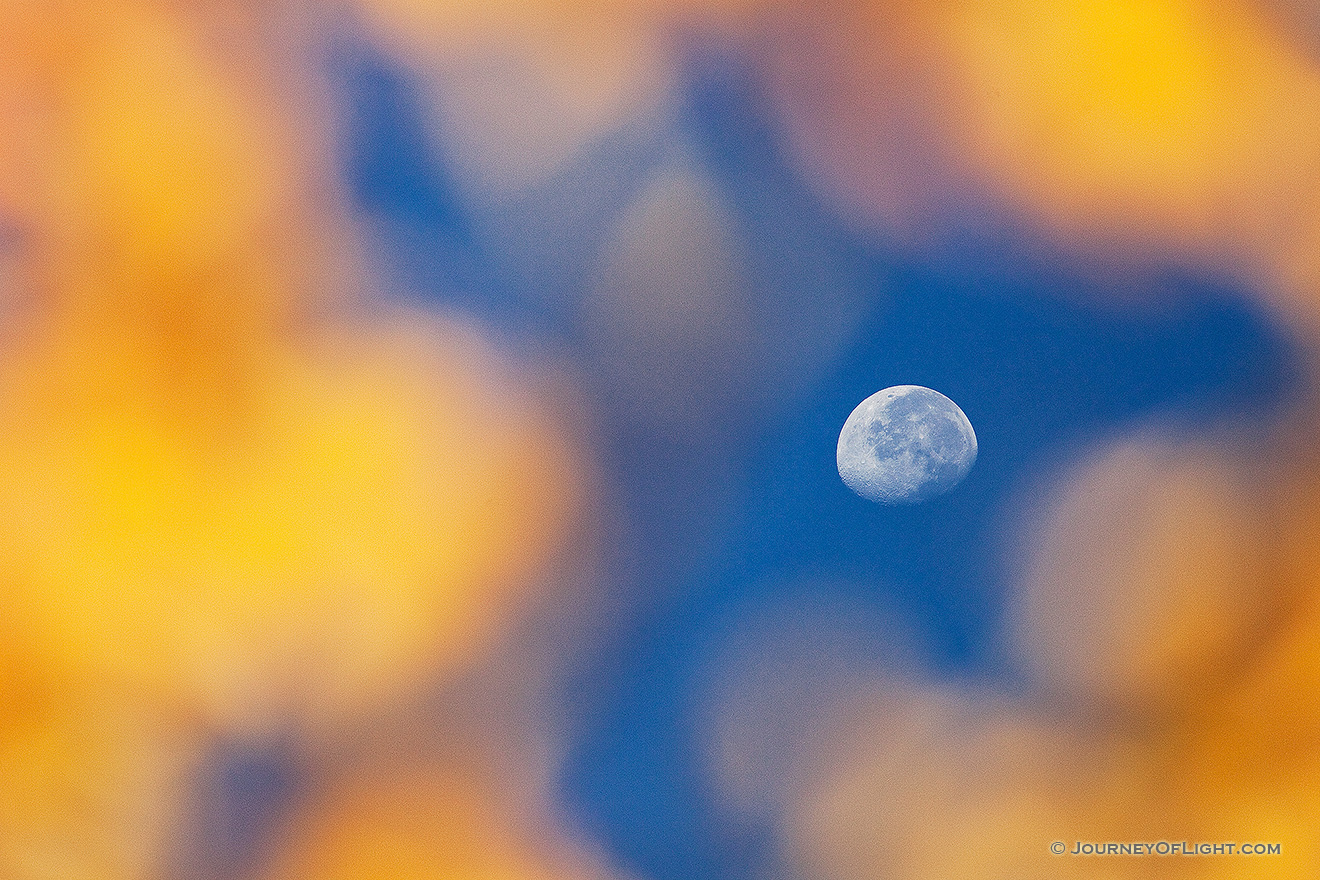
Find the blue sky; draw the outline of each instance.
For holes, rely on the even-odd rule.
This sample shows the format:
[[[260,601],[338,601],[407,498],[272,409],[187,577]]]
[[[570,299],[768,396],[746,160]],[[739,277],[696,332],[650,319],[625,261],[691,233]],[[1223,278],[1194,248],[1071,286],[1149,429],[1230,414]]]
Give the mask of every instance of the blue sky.
[[[621,130],[536,187],[482,203],[454,178],[443,135],[425,124],[419,91],[406,75],[362,46],[342,42],[331,60],[340,90],[344,176],[391,287],[481,322],[516,355],[551,358],[574,378],[587,397],[595,455],[626,537],[609,564],[609,589],[626,598],[605,639],[564,685],[558,705],[576,733],[558,784],[565,813],[618,861],[654,880],[779,876],[775,824],[734,820],[715,800],[704,762],[701,702],[714,659],[750,618],[780,605],[815,601],[853,610],[863,626],[898,615],[912,626],[934,675],[1013,681],[995,651],[995,631],[1009,584],[1003,545],[1035,486],[1090,447],[1155,423],[1185,439],[1272,417],[1301,390],[1298,351],[1231,281],[1155,265],[1110,279],[985,213],[954,219],[930,244],[905,249],[848,228],[814,197],[783,157],[748,67],[720,55],[692,63],[678,107],[660,123]],[[727,206],[741,242],[740,267],[760,333],[773,342],[806,338],[822,326],[831,344],[754,346],[744,354],[751,397],[713,412],[713,428],[677,440],[620,417],[629,388],[615,378],[580,316],[595,261],[619,217],[660,169],[679,168],[704,180]],[[870,393],[892,384],[925,384],[956,400],[975,426],[981,450],[974,471],[957,491],[917,507],[886,508],[859,499],[842,486],[833,463],[838,430],[853,407]],[[857,662],[885,663],[882,650]],[[1161,302],[1137,309],[1120,302]]]

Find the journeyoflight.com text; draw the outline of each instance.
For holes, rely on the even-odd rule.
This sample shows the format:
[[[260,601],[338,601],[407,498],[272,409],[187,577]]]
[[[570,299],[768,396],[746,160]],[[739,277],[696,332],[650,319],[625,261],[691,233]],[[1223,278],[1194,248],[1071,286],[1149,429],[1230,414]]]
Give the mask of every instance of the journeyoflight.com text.
[[[1281,855],[1281,844],[1276,842],[1219,842],[1215,843],[1178,841],[1138,842],[1134,841],[1120,842],[1111,841],[1107,842],[1074,841],[1071,847],[1062,841],[1055,841],[1050,846],[1050,851],[1056,855],[1092,856],[1228,856]]]

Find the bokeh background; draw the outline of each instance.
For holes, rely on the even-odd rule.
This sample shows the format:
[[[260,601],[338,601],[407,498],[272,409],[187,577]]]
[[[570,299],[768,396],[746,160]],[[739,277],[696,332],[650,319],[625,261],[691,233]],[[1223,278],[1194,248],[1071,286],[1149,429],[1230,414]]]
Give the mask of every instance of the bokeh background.
[[[0,879],[15,880],[766,880],[1313,877],[1320,851],[1320,271],[1320,16],[1301,0],[8,0],[0,11]],[[959,490],[918,507],[883,508],[851,495],[834,471],[836,433],[856,402],[891,384],[928,384],[955,399],[977,428],[981,459]],[[1278,842],[1280,854],[1250,858],[1057,858],[1052,841]]]

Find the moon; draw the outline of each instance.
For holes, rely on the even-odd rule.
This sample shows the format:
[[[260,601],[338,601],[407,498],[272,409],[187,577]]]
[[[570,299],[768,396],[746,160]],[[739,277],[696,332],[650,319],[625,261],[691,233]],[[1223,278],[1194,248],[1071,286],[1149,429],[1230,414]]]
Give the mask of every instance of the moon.
[[[837,466],[843,482],[859,496],[884,504],[915,504],[950,491],[964,479],[974,465],[979,447],[972,425],[961,409],[948,397],[924,386],[900,385],[884,389],[863,400],[849,415],[840,432],[837,449]]]

